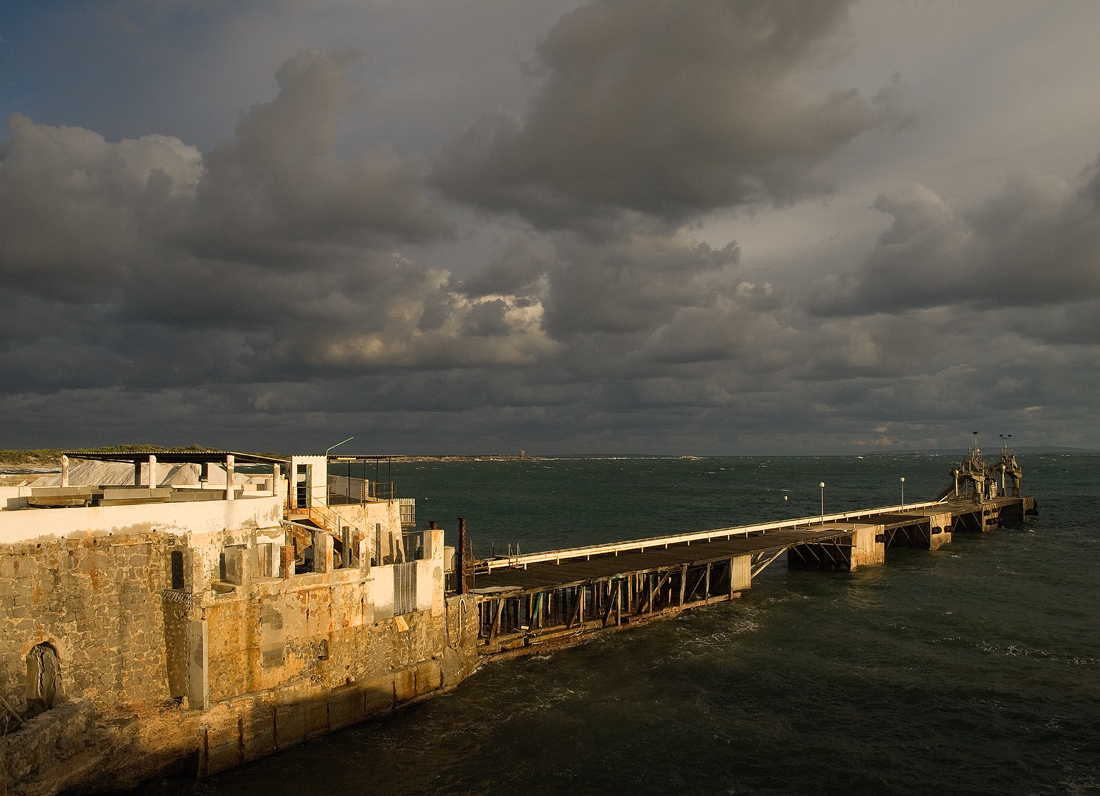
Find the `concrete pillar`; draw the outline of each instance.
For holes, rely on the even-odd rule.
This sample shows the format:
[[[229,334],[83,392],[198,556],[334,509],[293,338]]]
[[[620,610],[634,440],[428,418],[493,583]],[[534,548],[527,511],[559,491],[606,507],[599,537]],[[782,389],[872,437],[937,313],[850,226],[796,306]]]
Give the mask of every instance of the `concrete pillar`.
[[[188,648],[188,708],[194,710],[207,708],[209,704],[208,665],[208,639],[207,622],[203,620],[190,620],[187,624]]]
[[[313,559],[313,572],[318,573],[327,573],[333,570],[333,539],[327,531],[317,530],[312,533]]]
[[[61,487],[69,487],[69,458],[65,455],[61,455]]]
[[[423,554],[423,559],[430,559],[436,557],[433,545],[437,536],[443,532],[437,526],[435,522],[429,522],[429,528],[421,533]]]
[[[735,593],[746,590],[751,589],[751,555],[745,555],[736,557],[731,559],[731,572],[730,593],[731,597]]]
[[[854,525],[851,540],[852,545],[851,560],[851,570],[855,570],[859,566],[879,565],[885,563],[885,552],[884,525]]]
[[[280,464],[276,463],[273,466],[273,485],[272,489],[273,495],[277,496],[280,489],[281,473]]]
[[[224,548],[225,564],[225,577],[227,582],[245,587],[251,583],[252,575],[252,557],[251,552],[245,545],[235,545]]]
[[[294,566],[295,558],[293,546],[284,545],[280,547],[280,553],[279,576],[284,579],[291,578],[294,574]]]
[[[368,540],[365,538],[358,542],[358,546],[359,567],[361,574],[365,576],[369,574],[371,567],[370,548]]]
[[[151,489],[157,487],[156,457],[153,455],[149,455],[148,460],[148,487]]]
[[[234,500],[234,456],[230,454],[226,458],[226,500]]]
[[[929,515],[929,550],[935,550],[952,541],[953,518],[951,512],[943,513]]]

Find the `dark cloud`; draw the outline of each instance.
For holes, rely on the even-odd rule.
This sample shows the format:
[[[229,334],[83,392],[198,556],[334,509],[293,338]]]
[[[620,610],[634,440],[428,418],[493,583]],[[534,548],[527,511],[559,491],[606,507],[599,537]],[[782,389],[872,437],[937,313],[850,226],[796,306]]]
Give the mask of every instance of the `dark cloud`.
[[[620,333],[639,332],[667,323],[680,307],[704,306],[713,300],[714,293],[703,280],[738,263],[739,252],[734,244],[717,251],[704,244],[699,244],[686,229],[669,234],[651,224],[634,220],[619,225],[613,236],[596,241],[571,233],[560,233],[554,237],[557,256],[549,277],[549,294],[546,301],[546,329],[556,339],[595,332]]]
[[[240,115],[236,136],[203,154],[172,137],[152,136],[112,143],[85,129],[42,126],[14,115],[0,166],[0,274],[15,306],[35,296],[49,313],[66,319],[57,329],[60,348],[67,339],[95,349],[97,356],[51,357],[52,366],[29,370],[18,364],[42,356],[41,341],[9,342],[8,357],[26,386],[165,383],[187,378],[222,381],[280,378],[295,367],[300,377],[328,371],[528,362],[551,345],[540,329],[541,309],[526,298],[465,295],[452,289],[448,273],[430,270],[400,255],[399,247],[446,239],[454,233],[453,221],[425,192],[426,161],[420,156],[399,157],[386,145],[349,158],[339,155],[338,119],[348,100],[344,76],[358,56],[304,50],[278,69],[279,96]],[[61,368],[68,358],[87,367]]]
[[[12,118],[0,154],[0,413],[7,417],[5,445],[98,444],[135,440],[304,450],[354,434],[365,450],[765,452],[952,445],[975,417],[1052,440],[1069,418],[1091,417],[1098,376],[1097,163],[1077,187],[1034,173],[1019,174],[986,201],[961,209],[922,187],[882,194],[875,205],[893,219],[862,268],[806,290],[790,272],[765,270],[699,214],[749,203],[783,204],[831,190],[828,163],[864,131],[889,137],[908,124],[899,77],[865,100],[853,91],[830,92],[818,67],[831,63],[845,44],[849,2],[595,0],[561,19],[537,48],[534,89],[522,119],[493,115],[459,133],[434,161],[382,144],[356,150],[343,126],[359,55],[304,50],[277,70],[278,95],[241,113],[234,135],[201,151],[167,135],[111,142],[91,131]]]
[[[810,311],[822,315],[854,315],[904,311],[915,308],[966,304],[987,307],[1020,307],[1061,304],[1100,299],[1100,175],[1093,174],[1075,190],[1060,178],[1031,171],[1011,175],[1000,190],[971,208],[958,209],[921,185],[879,196],[874,206],[894,218],[861,268],[840,274],[818,287],[809,304]]]
[[[420,156],[400,157],[386,144],[349,159],[337,157],[337,121],[348,99],[344,84],[345,71],[358,60],[358,55],[304,51],[280,67],[276,75],[280,91],[274,102],[255,105],[240,118],[233,141],[219,143],[203,157],[204,173],[199,181],[185,237],[190,247],[207,255],[258,260],[267,263],[301,254],[300,245],[373,245],[429,241],[452,233],[453,223],[429,200],[422,189],[428,163]]]
[[[855,90],[814,92],[799,75],[828,56],[835,35],[845,25],[850,0],[639,0],[596,0],[563,17],[539,46],[537,66],[546,76],[522,119],[504,115],[488,115],[449,143],[436,164],[435,181],[454,197],[498,211],[518,211],[545,226],[572,224],[580,217],[626,208],[677,220],[715,208],[760,201],[782,204],[831,190],[834,182],[818,168],[860,133],[879,126],[895,129],[905,123],[896,80],[867,103]]]
[[[0,165],[0,272],[5,282],[40,295],[75,301],[100,301],[133,278],[135,268],[156,242],[149,237],[159,235],[187,205],[201,171],[199,152],[177,140],[162,135],[110,144],[96,133],[78,128],[41,126],[16,113],[8,122],[10,138]]]
[[[525,294],[538,289],[537,283],[550,271],[554,260],[554,253],[551,246],[531,235],[518,235],[509,240],[501,252],[492,258],[488,264],[457,285],[458,290],[468,296],[481,297],[498,294]]]

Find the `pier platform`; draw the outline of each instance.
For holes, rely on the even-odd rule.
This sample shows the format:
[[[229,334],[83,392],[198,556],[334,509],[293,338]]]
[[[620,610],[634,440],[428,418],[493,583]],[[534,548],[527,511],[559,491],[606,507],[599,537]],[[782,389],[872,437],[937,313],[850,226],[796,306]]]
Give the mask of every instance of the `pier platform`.
[[[913,547],[934,550],[951,541],[954,532],[984,532],[998,528],[1002,519],[1023,521],[1036,510],[1033,497],[1001,496],[985,500],[951,500],[882,507],[827,515],[496,558],[474,562],[468,571],[467,586],[478,599],[479,621],[478,653],[485,658],[509,657],[573,644],[591,635],[639,625],[700,606],[734,599],[751,587],[753,578],[785,555],[788,567],[842,572],[884,563],[889,547]]]

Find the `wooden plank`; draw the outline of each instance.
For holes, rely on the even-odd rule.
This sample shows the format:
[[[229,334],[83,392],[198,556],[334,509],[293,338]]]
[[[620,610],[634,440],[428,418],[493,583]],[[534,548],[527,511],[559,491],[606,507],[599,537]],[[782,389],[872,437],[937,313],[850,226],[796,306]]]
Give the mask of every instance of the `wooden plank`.
[[[618,602],[618,598],[621,581],[615,581],[613,586],[611,582],[608,583],[609,589],[613,590],[613,597],[609,599],[605,610],[603,614],[602,621],[603,626],[606,627],[608,623],[611,614]]]
[[[642,613],[646,611],[647,607],[651,613],[653,609],[654,596],[662,587],[669,578],[673,571],[671,570],[664,573],[663,577],[658,582],[655,588],[651,588],[645,602],[637,613]],[[652,584],[652,575],[648,578]]]
[[[566,624],[567,629],[571,628],[575,621],[576,621],[582,604],[581,593],[579,592],[569,619]]]
[[[506,600],[503,597],[498,600],[498,604],[496,613],[489,637],[489,643],[492,643],[500,629],[501,619]]]

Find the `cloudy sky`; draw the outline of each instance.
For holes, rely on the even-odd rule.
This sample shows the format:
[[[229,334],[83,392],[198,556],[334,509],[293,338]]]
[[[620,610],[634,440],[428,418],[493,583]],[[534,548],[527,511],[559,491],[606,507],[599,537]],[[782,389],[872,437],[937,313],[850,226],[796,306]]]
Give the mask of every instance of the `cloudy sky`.
[[[1090,0],[376,0],[105,0],[13,4],[0,17],[0,357],[0,447],[80,446],[142,441],[268,450],[321,450],[353,434],[359,452],[474,452],[731,454],[840,453],[964,446],[972,430],[1029,444],[1100,447],[1100,3]]]

